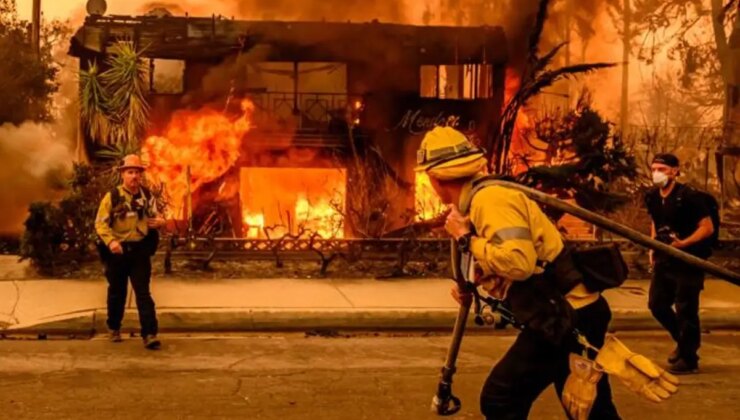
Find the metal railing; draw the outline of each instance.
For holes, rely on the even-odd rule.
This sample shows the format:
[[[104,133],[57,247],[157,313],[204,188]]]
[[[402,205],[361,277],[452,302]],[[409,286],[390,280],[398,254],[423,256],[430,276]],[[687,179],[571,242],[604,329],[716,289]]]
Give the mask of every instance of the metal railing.
[[[358,122],[359,114],[363,103],[361,95],[342,93],[299,92],[247,92],[245,96],[253,102],[255,106],[254,121],[262,131],[296,131],[300,133],[335,134],[346,134],[348,128]]]

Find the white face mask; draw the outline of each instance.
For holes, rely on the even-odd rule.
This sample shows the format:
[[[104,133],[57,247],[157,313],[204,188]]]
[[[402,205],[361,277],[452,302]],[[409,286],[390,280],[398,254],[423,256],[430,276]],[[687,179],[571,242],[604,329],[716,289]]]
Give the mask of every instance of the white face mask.
[[[654,171],[653,173],[652,171],[652,180],[654,184],[658,187],[662,188],[668,185],[669,179],[668,175],[662,172],[658,171]]]

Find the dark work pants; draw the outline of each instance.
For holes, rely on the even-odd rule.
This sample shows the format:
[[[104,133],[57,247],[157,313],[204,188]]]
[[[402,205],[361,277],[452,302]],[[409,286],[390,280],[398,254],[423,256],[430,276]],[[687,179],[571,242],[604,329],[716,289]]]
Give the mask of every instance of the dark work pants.
[[[527,418],[532,404],[536,399],[550,384],[554,384],[559,398],[562,393],[564,384],[569,374],[569,353],[573,350],[580,350],[574,342],[558,346],[546,340],[538,333],[531,330],[524,330],[519,334],[514,343],[504,356],[493,368],[483,387],[480,403],[482,412],[487,419],[503,420]],[[599,347],[603,345],[611,315],[608,304],[602,296],[597,301],[576,311],[576,325],[592,345]],[[589,418],[595,419],[620,419],[613,402],[607,375],[604,375],[597,385],[597,396]]]
[[[700,346],[701,336],[699,314],[699,297],[704,281],[704,271],[671,260],[656,263],[655,269],[649,292],[649,307],[654,317],[669,333],[673,339],[677,343],[680,357],[689,363],[696,363],[698,359],[697,352]]]
[[[129,278],[135,294],[140,321],[142,337],[146,335],[157,335],[158,325],[155,309],[155,305],[150,292],[151,265],[150,256],[141,250],[137,243],[123,243],[124,255],[111,254],[106,263],[105,273],[108,283],[107,307],[108,313],[107,325],[112,330],[120,330],[125,308]]]

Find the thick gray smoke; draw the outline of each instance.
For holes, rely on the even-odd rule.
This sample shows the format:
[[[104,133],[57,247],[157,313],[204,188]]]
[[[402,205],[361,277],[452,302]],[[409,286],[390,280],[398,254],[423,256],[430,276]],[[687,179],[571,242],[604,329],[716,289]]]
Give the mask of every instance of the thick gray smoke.
[[[58,139],[53,128],[47,125],[27,123],[18,126],[7,124],[0,126],[0,208],[3,212],[3,216],[0,220],[0,234],[17,234],[22,231],[29,204],[34,201],[52,200],[59,197],[60,190],[64,188],[64,181],[72,164],[73,156],[67,143]]]

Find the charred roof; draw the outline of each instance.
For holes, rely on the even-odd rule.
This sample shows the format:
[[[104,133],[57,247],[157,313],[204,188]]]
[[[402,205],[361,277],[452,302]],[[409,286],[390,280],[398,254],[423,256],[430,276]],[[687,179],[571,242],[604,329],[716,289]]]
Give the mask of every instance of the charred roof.
[[[505,34],[501,28],[488,26],[473,27],[417,26],[374,22],[362,23],[264,21],[236,21],[217,17],[209,18],[175,17],[88,16],[85,22],[72,39],[70,54],[77,57],[104,54],[108,46],[120,39],[132,40],[144,49],[143,55],[150,58],[189,60],[204,60],[217,59],[243,51],[259,48],[261,61],[321,61],[344,62],[377,62],[392,59],[428,64],[504,63],[507,55]]]

